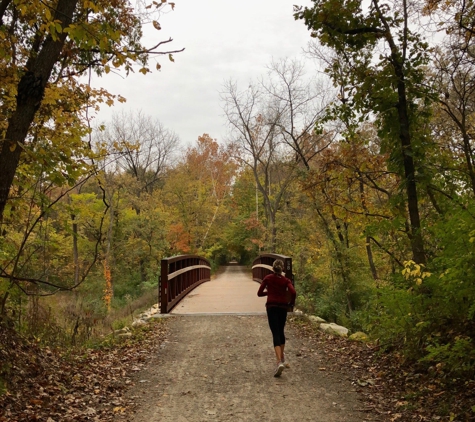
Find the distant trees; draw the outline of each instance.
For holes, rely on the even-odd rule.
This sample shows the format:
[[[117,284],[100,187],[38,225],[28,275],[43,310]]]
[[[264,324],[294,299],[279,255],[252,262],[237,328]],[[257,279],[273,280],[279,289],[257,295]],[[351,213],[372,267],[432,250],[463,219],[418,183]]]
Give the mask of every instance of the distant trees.
[[[137,244],[132,255],[136,257],[142,283],[147,280],[147,269],[150,265],[150,260],[157,260],[152,255],[155,250],[156,236],[160,231],[158,222],[164,218],[153,209],[154,201],[153,192],[163,187],[167,172],[172,165],[179,149],[179,140],[177,135],[164,127],[161,122],[146,115],[141,111],[113,115],[111,122],[105,129],[98,132],[95,141],[103,148],[109,152],[103,163],[103,184],[110,208],[105,263],[107,268],[114,266],[109,261],[114,255],[110,253],[113,227],[117,224],[115,220],[122,217],[122,207],[124,203],[131,204],[136,213],[136,217],[129,217],[135,221],[133,227],[129,226],[128,239],[136,239]],[[143,209],[145,214],[141,215]]]
[[[257,84],[250,84],[247,90],[239,91],[237,85],[231,81],[227,83],[222,94],[224,109],[231,131],[231,139],[236,148],[239,161],[253,171],[256,187],[263,199],[267,231],[266,249],[276,252],[277,215],[289,194],[288,189],[301,165],[308,167],[308,162],[322,149],[329,145],[330,139],[313,134],[313,130],[323,110],[323,93],[317,91],[316,87],[304,79],[303,65],[295,61],[283,60],[271,64],[268,75]]]
[[[225,254],[224,247],[220,238],[220,233],[226,222],[227,215],[226,202],[232,191],[232,185],[237,167],[233,154],[232,148],[222,146],[207,134],[199,136],[195,145],[187,149],[181,162],[176,165],[169,175],[164,191],[164,203],[170,212],[172,226],[170,242],[171,252],[175,254],[181,252],[198,252],[214,254]]]

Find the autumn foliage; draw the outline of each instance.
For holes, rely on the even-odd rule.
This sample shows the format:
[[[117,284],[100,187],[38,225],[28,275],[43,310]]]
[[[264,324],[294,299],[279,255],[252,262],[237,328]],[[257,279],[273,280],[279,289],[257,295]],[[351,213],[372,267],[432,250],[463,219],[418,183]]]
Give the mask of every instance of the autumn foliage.
[[[188,252],[205,256],[216,266],[234,259],[248,265],[260,252],[276,252],[293,257],[299,308],[343,325],[354,331],[365,330],[377,346],[444,385],[464,382],[475,375],[475,260],[475,160],[473,134],[474,86],[473,7],[463,2],[389,3],[334,0],[313,1],[306,7],[295,7],[295,18],[305,24],[314,40],[307,52],[320,63],[319,76],[305,74],[305,65],[297,60],[283,59],[270,62],[266,76],[241,87],[232,80],[224,84],[221,97],[230,135],[226,142],[204,133],[185,149],[174,132],[143,112],[118,115],[98,128],[90,127],[90,111],[122,99],[90,86],[77,76],[90,72],[105,74],[114,70],[150,72],[154,55],[173,53],[159,50],[166,41],[151,48],[141,45],[142,12],[153,13],[148,21],[159,31],[159,10],[174,3],[154,2],[143,10],[130,9],[128,2],[61,0],[54,2],[1,1],[0,6],[0,133],[0,315],[18,331],[45,343],[66,346],[89,343],[107,331],[126,324],[135,310],[155,300],[161,258]]]

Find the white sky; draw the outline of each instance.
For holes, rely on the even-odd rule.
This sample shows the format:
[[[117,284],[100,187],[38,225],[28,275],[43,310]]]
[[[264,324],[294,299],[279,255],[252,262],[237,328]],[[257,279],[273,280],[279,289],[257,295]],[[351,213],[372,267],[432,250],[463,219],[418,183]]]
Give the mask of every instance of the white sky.
[[[167,45],[167,49],[175,50],[184,47],[186,51],[174,55],[175,63],[170,62],[167,56],[158,57],[163,69],[144,75],[140,73],[132,74],[125,78],[111,73],[100,78],[93,78],[93,86],[102,86],[114,94],[119,94],[127,98],[126,104],[116,104],[112,109],[104,105],[95,122],[107,122],[114,112],[139,110],[157,119],[167,128],[177,133],[183,145],[189,145],[205,132],[220,142],[225,140],[227,131],[219,93],[222,89],[224,82],[230,79],[237,80],[240,87],[245,88],[249,82],[266,73],[266,66],[274,59],[302,57],[302,52],[312,38],[303,21],[295,21],[293,17],[293,4],[308,5],[309,0],[176,0],[175,10],[160,17],[161,31],[148,31],[146,42],[148,46],[171,37],[174,41]],[[152,60],[149,67],[154,70],[155,64]]]

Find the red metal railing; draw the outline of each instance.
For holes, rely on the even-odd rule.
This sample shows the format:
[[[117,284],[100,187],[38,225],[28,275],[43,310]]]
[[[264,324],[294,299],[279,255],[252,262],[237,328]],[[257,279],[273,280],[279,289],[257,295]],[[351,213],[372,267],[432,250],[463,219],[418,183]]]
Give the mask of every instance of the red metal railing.
[[[161,274],[159,284],[159,291],[160,313],[167,313],[185,296],[196,287],[202,283],[210,280],[211,273],[211,269],[209,261],[197,255],[181,255],[168,258],[162,259],[161,264]]]
[[[287,256],[276,254],[262,254],[255,259],[252,265],[252,274],[253,280],[260,283],[265,276],[269,274],[273,273],[272,266],[273,262],[277,259],[283,260],[284,264],[284,275],[292,281],[292,284],[294,284],[294,279],[292,271],[292,258]]]

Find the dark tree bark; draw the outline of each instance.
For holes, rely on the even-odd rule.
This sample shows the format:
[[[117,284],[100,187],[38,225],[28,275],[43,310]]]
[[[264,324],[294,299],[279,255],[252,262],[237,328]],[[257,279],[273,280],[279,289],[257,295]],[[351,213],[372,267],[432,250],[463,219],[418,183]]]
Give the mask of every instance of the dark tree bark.
[[[406,86],[402,65],[398,62],[398,58],[393,56],[395,73],[398,80],[397,84],[398,102],[397,107],[400,132],[400,137],[404,168],[407,197],[407,201],[410,223],[410,241],[412,250],[413,258],[416,263],[423,264],[427,261],[424,250],[424,244],[422,236],[418,200],[417,188],[415,174],[416,171],[412,153],[411,136],[409,129],[409,122],[407,101]]]
[[[374,0],[375,7],[386,30],[384,36],[391,50],[391,61],[397,81],[397,88],[398,101],[396,106],[398,115],[399,130],[406,188],[407,204],[409,214],[410,226],[409,240],[410,240],[413,258],[416,263],[422,264],[426,263],[419,210],[417,188],[415,175],[416,171],[413,156],[413,150],[411,140],[410,126],[404,68],[405,57],[408,44],[407,11],[407,6],[404,0],[404,40],[401,48],[397,47],[391,33],[390,26],[382,13],[377,0]]]
[[[54,67],[62,51],[67,34],[62,32],[54,39],[48,35],[37,54],[32,53],[26,65],[25,72],[18,83],[16,108],[9,119],[5,137],[1,147],[0,156],[0,222],[2,219],[4,210],[25,143],[28,132],[38,110],[44,95],[45,89]],[[54,19],[60,22],[62,29],[70,25],[78,0],[59,0],[55,13]]]

